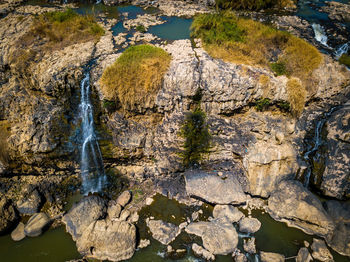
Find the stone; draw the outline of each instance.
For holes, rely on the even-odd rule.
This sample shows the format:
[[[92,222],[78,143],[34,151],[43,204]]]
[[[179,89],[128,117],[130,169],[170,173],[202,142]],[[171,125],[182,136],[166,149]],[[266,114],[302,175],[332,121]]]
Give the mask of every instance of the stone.
[[[171,245],[168,245],[167,248],[167,253],[169,253],[173,252],[173,249]]]
[[[256,252],[255,238],[253,236],[252,238],[246,239],[244,239],[243,244],[244,251],[250,254],[255,254]]]
[[[269,197],[279,183],[284,180],[293,179],[298,167],[295,149],[291,143],[285,143],[278,145],[271,144],[270,142],[258,141],[249,148],[248,153],[243,160],[243,165],[247,171],[248,181],[249,179],[250,193],[255,196]]]
[[[133,224],[123,221],[98,220],[91,223],[77,240],[76,242],[78,251],[84,256],[100,260],[120,261],[128,259],[132,257],[135,251],[136,243],[136,228]]]
[[[25,238],[26,235],[25,234],[24,229],[25,227],[23,223],[21,221],[17,226],[15,230],[13,232],[12,230],[11,236],[12,240],[17,241],[19,241]]]
[[[298,181],[283,181],[276,190],[271,195],[268,201],[268,206],[267,211],[275,220],[285,222],[290,226],[298,228],[309,234],[315,234],[321,236],[325,236],[333,232],[335,226],[333,221],[324,209],[320,200],[309,191]]]
[[[150,197],[147,197],[146,200],[146,205],[151,205],[153,203],[154,199]]]
[[[145,248],[151,244],[149,239],[141,239],[139,244],[137,248],[140,249]]]
[[[120,216],[119,220],[124,221],[126,221],[130,215],[130,211],[128,210],[123,210],[120,215]]]
[[[106,201],[98,196],[89,196],[82,199],[79,203],[75,204],[67,214],[63,216],[62,221],[66,226],[67,232],[71,234],[74,241],[80,238],[83,233],[92,222],[96,221],[105,215],[106,211]]]
[[[312,258],[307,248],[305,247],[301,248],[300,247],[300,251],[299,249],[296,259],[296,262],[308,262],[312,261]]]
[[[312,257],[320,261],[329,262],[334,261],[332,255],[328,249],[325,242],[323,240],[314,238],[311,246],[312,252]]]
[[[238,249],[237,249],[232,253],[232,257],[233,257],[235,262],[247,262],[248,260],[245,254],[244,254]]]
[[[7,199],[4,195],[0,194],[0,234],[6,233],[14,227],[17,220],[18,220],[18,216],[16,210],[13,205],[11,201]]]
[[[216,218],[225,217],[232,223],[234,223],[240,221],[244,216],[244,214],[240,211],[239,211],[237,207],[234,207],[230,205],[215,205],[214,209],[213,210],[213,217]]]
[[[125,207],[131,200],[131,195],[130,191],[125,191],[117,198],[116,202],[122,207]]]
[[[39,192],[36,190],[34,190],[29,196],[24,198],[17,201],[16,205],[19,212],[24,215],[31,215],[38,212],[41,204],[41,198]]]
[[[217,204],[243,204],[246,200],[246,196],[241,187],[238,181],[234,176],[230,176],[224,180],[222,179],[214,173],[209,173],[202,171],[196,171],[185,172],[186,191],[188,195],[202,199],[210,203]]]
[[[327,1],[325,6],[321,7],[321,10],[324,12],[328,13],[329,18],[333,20],[337,20],[341,22],[348,21],[350,21],[350,5],[345,3],[341,3],[333,1]]]
[[[283,255],[276,253],[269,252],[265,252],[261,251],[260,254],[260,258],[261,262],[283,262],[285,261],[285,257]]]
[[[335,223],[336,227],[332,234],[326,237],[326,241],[329,246],[337,252],[345,256],[350,256],[350,204],[346,202],[342,202],[334,200],[330,200],[325,203],[325,208],[327,212]]]
[[[254,218],[249,218],[245,217],[239,221],[239,231],[245,233],[253,233],[257,232],[260,228],[261,227],[261,223],[258,219]]]
[[[130,216],[129,215],[128,222],[133,223],[137,223],[139,219],[139,216],[137,212],[133,212]]]
[[[191,223],[186,227],[185,231],[189,234],[193,234],[201,237],[202,239],[204,248],[210,252],[215,255],[226,255],[233,252],[237,246],[238,242],[238,235],[235,229],[231,223],[227,221],[223,221],[219,219],[215,219],[210,222],[199,222]]]
[[[44,229],[48,226],[51,221],[49,217],[44,213],[37,213],[33,215],[32,215],[25,226],[24,231],[25,235],[31,237],[35,237],[41,235]]]
[[[119,218],[122,208],[119,204],[115,203],[115,201],[110,201],[108,204],[107,214],[108,214],[109,219],[111,219],[111,220]]]
[[[164,245],[167,245],[173,241],[181,232],[181,231],[178,226],[175,225],[170,223],[165,222],[161,220],[147,220],[147,225],[152,233],[152,237]]]
[[[195,243],[192,244],[192,249],[195,255],[196,255],[203,258],[208,261],[213,261],[215,260],[215,256],[210,252],[201,246]]]

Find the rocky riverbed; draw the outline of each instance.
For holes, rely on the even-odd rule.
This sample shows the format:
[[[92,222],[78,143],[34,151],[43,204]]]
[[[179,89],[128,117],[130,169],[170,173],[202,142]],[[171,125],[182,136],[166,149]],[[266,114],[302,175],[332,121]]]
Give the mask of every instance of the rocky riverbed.
[[[19,39],[30,30],[33,15],[55,10],[63,10],[66,5],[39,6],[25,5],[20,1],[2,1],[0,7],[0,142],[3,149],[0,153],[0,234],[11,234],[12,241],[29,241],[41,234],[52,234],[52,229],[63,225],[75,242],[81,257],[115,261],[130,259],[136,261],[149,251],[159,260],[190,258],[243,261],[282,261],[293,256],[298,261],[308,261],[311,257],[320,261],[345,261],[350,255],[350,205],[346,200],[350,197],[349,166],[350,153],[349,142],[350,113],[349,109],[350,71],[332,57],[332,52],[323,55],[323,62],[312,74],[313,88],[308,92],[305,110],[297,119],[277,105],[288,100],[287,77],[274,75],[273,71],[256,66],[236,64],[212,58],[204,49],[199,39],[184,39],[172,41],[158,37],[146,31],[154,26],[166,24],[166,16],[192,17],[196,13],[213,12],[213,1],[160,1],[136,1],[132,4],[156,7],[156,11],[148,12],[140,7],[135,15],[125,12],[112,19],[102,12],[97,16],[98,22],[106,31],[98,42],[89,41],[53,50],[27,65],[27,74],[19,74],[12,58]],[[117,103],[111,112],[106,106],[99,81],[105,68],[113,63],[127,47],[141,43],[151,43],[167,51],[172,58],[161,87],[155,98],[144,104],[139,104],[133,112],[126,114]],[[90,73],[95,119],[107,176],[110,184],[100,195],[80,196],[74,205],[70,205],[74,192],[79,192],[80,186],[78,126],[80,83],[87,68]],[[184,139],[178,135],[185,117],[192,109],[199,93],[201,111],[206,113],[209,131],[212,137],[210,150],[199,168],[185,169],[178,154]],[[248,16],[272,22],[278,27],[304,38],[320,48],[324,49],[314,38],[311,23],[293,15],[252,13]],[[263,237],[272,227],[283,228],[282,232],[292,232],[304,239],[292,247],[271,249],[264,243]],[[323,160],[307,162],[303,156],[309,149],[311,140],[320,119],[325,119],[321,137],[326,149],[319,152]],[[344,19],[339,4],[329,3],[321,9],[329,13],[332,20]],[[316,182],[309,188],[302,184],[309,167]],[[256,102],[264,98],[269,99],[269,107],[262,112],[257,109]],[[335,43],[342,43],[349,36],[345,33],[336,37]],[[115,33],[117,23],[122,23],[125,32]],[[135,30],[142,23],[146,32]],[[120,2],[104,1],[106,5],[114,5]],[[332,107],[337,107],[331,114],[326,114]],[[80,6],[70,4],[74,9]]]

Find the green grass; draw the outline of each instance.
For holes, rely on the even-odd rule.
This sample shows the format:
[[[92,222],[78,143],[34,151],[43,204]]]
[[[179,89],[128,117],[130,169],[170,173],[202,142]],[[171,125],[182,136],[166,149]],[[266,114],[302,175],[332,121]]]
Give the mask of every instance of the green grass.
[[[110,101],[120,102],[123,109],[133,111],[137,110],[141,107],[148,101],[153,100],[155,96],[161,87],[164,75],[168,69],[170,63],[171,57],[167,52],[160,48],[149,45],[138,45],[129,48],[116,60],[114,64],[106,68],[100,80],[101,86],[101,90],[105,98]]]
[[[271,100],[267,98],[260,98],[262,99],[257,100],[255,104],[255,107],[257,111],[265,111],[271,104]]]
[[[136,31],[143,33],[144,33],[146,32],[146,28],[142,25],[138,25],[137,27],[136,25],[136,29],[135,27]]]
[[[183,149],[180,153],[180,157],[182,158],[184,166],[188,167],[195,164],[198,164],[202,158],[203,154],[209,153],[211,135],[210,135],[206,121],[206,117],[205,113],[201,110],[199,105],[197,105],[193,112],[187,114],[184,122],[180,131],[179,135],[185,139]]]
[[[271,8],[277,7],[278,8],[291,7],[294,3],[294,1],[290,0],[216,0],[216,4],[218,8],[225,9],[234,9],[253,10],[257,10]]]
[[[345,66],[350,67],[350,56],[346,54],[343,54],[339,59],[339,63],[342,64],[347,65]]]
[[[271,70],[278,76],[282,75],[286,75],[287,74],[286,65],[284,62],[273,62],[275,63],[270,63]]]

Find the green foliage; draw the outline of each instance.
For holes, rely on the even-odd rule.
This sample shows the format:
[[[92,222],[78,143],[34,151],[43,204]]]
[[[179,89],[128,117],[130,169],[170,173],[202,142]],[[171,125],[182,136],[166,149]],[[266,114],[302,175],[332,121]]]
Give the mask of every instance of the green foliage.
[[[225,9],[233,9],[256,10],[265,9],[269,8],[276,7],[280,8],[287,7],[293,4],[293,0],[216,0],[216,4],[218,8]]]
[[[180,152],[180,156],[182,157],[184,166],[187,167],[198,163],[202,158],[203,154],[209,153],[210,143],[211,138],[206,121],[206,116],[204,112],[203,113],[198,105],[195,110],[187,115],[180,131],[179,135],[185,139],[182,152]]]
[[[290,103],[285,101],[278,101],[277,104],[277,106],[281,111],[288,112],[290,111]]]
[[[350,56],[346,54],[343,54],[339,59],[339,63],[342,64],[347,65],[345,66],[350,67]]]
[[[44,13],[44,16],[50,20],[50,22],[55,23],[53,22],[63,23],[63,22],[71,20],[77,17],[79,15],[71,9],[67,9],[64,11],[56,11]]]
[[[135,110],[140,106],[154,98],[161,85],[163,77],[169,66],[171,57],[167,52],[160,48],[149,45],[138,45],[129,48],[116,60],[114,64],[106,68],[100,80],[101,88],[105,98],[111,101],[120,101],[122,107],[126,110]]]
[[[103,106],[107,111],[108,112],[112,112],[116,110],[116,103],[114,101],[110,101],[105,99],[104,101],[103,99]]]
[[[271,104],[271,103],[270,99],[266,98],[262,98],[258,100],[257,100],[255,104],[255,107],[257,111],[265,111]]]
[[[284,62],[276,62],[274,63],[270,63],[271,70],[278,76],[282,75],[286,75],[287,74],[286,65]]]
[[[136,29],[135,27],[136,31],[143,33],[144,33],[146,32],[146,28],[142,25],[138,25],[137,27],[136,25]]]
[[[207,44],[222,44],[233,41],[236,42],[243,41],[244,31],[237,26],[237,18],[234,16],[229,16],[218,13],[209,15],[205,14],[202,14],[196,17],[191,26],[192,36],[200,38]]]

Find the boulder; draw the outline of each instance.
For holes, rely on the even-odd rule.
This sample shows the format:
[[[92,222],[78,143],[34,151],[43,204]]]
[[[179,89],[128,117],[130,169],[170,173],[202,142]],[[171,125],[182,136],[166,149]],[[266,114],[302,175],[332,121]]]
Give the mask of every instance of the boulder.
[[[279,253],[265,252],[261,251],[260,254],[260,258],[261,262],[284,262],[285,260],[285,259],[284,255],[278,254]]]
[[[309,191],[298,181],[283,181],[275,191],[271,195],[268,201],[268,206],[267,210],[274,220],[285,222],[290,226],[298,228],[309,234],[315,234],[321,236],[325,236],[333,232],[334,228],[334,223],[323,207],[319,199]]]
[[[130,211],[125,209],[126,210],[124,210],[121,212],[119,220],[124,221],[126,221],[130,215],[131,214]]]
[[[25,234],[24,229],[25,227],[23,223],[21,221],[16,228],[16,229],[12,231],[11,236],[12,240],[17,241],[19,241],[25,238],[26,235]]]
[[[336,226],[333,234],[329,235],[326,239],[327,244],[333,249],[339,253],[345,256],[350,256],[350,204],[346,202],[343,202],[332,200],[325,202],[325,208],[327,212],[335,222]]]
[[[38,212],[42,201],[41,202],[41,197],[38,191],[36,190],[35,190],[32,192],[26,197],[17,201],[16,205],[18,210],[20,214],[27,215],[31,215]]]
[[[192,244],[192,249],[194,253],[198,256],[203,258],[208,261],[213,261],[215,260],[215,256],[212,253],[201,246],[195,243]]]
[[[173,241],[181,232],[180,228],[177,226],[173,224],[165,222],[161,220],[149,220],[149,218],[146,222],[152,234],[152,237],[164,245],[167,245]]]
[[[235,262],[247,262],[248,260],[245,254],[244,254],[238,249],[236,249],[235,252],[233,252],[232,256]]]
[[[130,191],[125,191],[117,198],[116,203],[120,205],[121,207],[125,207],[131,200],[131,195]]]
[[[237,207],[234,207],[230,205],[215,205],[214,209],[213,210],[213,217],[216,218],[225,217],[232,223],[238,222],[240,220],[244,217],[244,214],[240,211],[239,211]]]
[[[30,217],[30,218],[25,226],[24,231],[25,235],[31,237],[35,237],[41,235],[44,229],[48,226],[51,221],[49,217],[44,213],[37,213]]]
[[[261,223],[258,219],[254,218],[250,218],[244,217],[244,218],[240,220],[239,225],[239,231],[245,233],[253,233],[257,232],[260,228],[261,227]]]
[[[118,218],[119,218],[122,208],[121,206],[114,201],[110,201],[108,204],[107,215],[108,213],[108,218],[112,220]]]
[[[220,178],[216,173],[210,173],[203,171],[196,170],[185,173],[186,191],[188,195],[202,199],[210,203],[217,204],[241,204],[246,202],[246,196],[242,189],[240,184],[236,177],[232,175],[225,179]]]
[[[323,240],[314,238],[311,246],[312,252],[312,257],[320,261],[329,262],[334,261],[332,255],[328,249],[325,242]]]
[[[252,238],[246,239],[244,239],[243,244],[244,251],[250,254],[255,254],[256,252],[255,238],[253,236]]]
[[[106,211],[106,204],[105,200],[97,196],[90,196],[82,199],[79,203],[75,204],[67,214],[63,216],[62,221],[66,226],[67,232],[71,234],[74,241],[76,241],[82,234],[91,223],[99,219],[105,215]]]
[[[99,221],[92,222],[82,233],[81,237],[78,238],[76,242],[78,250],[83,256],[100,260],[119,261],[128,259],[132,257],[135,251],[136,243],[136,228],[133,224],[123,221],[97,220]]]
[[[151,244],[149,239],[141,239],[139,244],[137,248],[140,249],[145,248]]]
[[[312,258],[307,248],[305,247],[302,248],[301,247],[298,253],[296,258],[296,262],[308,262],[312,261]]]
[[[246,169],[250,187],[250,193],[255,196],[268,197],[274,191],[276,187],[281,181],[286,180],[293,179],[298,168],[296,153],[295,149],[291,143],[285,143],[278,145],[272,144],[271,142],[259,141],[252,145],[248,150],[248,154],[244,157],[243,162],[245,169]]]
[[[11,201],[7,199],[4,195],[0,194],[0,234],[6,233],[14,227],[17,220],[18,220],[18,216],[16,211]]]
[[[215,255],[226,255],[233,252],[237,246],[238,242],[238,235],[233,225],[229,221],[225,221],[220,219],[215,219],[209,222],[199,222],[191,223],[186,227],[185,231],[189,234],[193,234],[201,237],[202,239],[204,248],[210,252]]]

